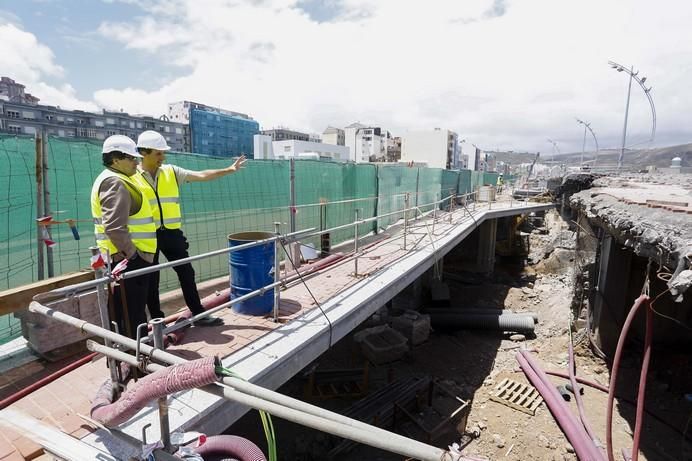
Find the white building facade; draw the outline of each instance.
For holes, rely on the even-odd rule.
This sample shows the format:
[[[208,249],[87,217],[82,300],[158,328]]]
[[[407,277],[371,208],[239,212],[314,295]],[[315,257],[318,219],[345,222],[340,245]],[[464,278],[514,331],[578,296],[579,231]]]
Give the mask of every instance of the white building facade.
[[[254,159],[281,159],[300,158],[328,160],[342,162],[346,162],[350,160],[350,152],[348,147],[316,142],[296,140],[272,141],[270,136],[264,135],[254,135]]]
[[[342,129],[330,126],[325,129],[322,135],[322,142],[330,144],[344,146],[345,144],[345,131]]]
[[[361,163],[373,161],[385,161],[387,154],[387,146],[389,137],[387,131],[381,127],[365,125],[358,123],[354,123],[344,128],[345,145],[350,149],[351,155],[351,160],[357,163]]]
[[[432,130],[418,131],[412,131],[408,132],[402,136],[401,147],[401,162],[422,162],[427,163],[429,167],[445,169],[458,169],[461,167],[460,160],[460,152],[457,133],[449,130],[436,129]]]

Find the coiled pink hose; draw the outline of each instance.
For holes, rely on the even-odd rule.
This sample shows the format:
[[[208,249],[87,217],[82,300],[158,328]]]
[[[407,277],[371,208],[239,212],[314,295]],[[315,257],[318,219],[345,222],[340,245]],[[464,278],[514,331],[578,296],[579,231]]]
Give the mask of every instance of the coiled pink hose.
[[[204,386],[213,383],[218,379],[215,370],[217,359],[213,357],[206,357],[200,359],[169,367],[151,374],[139,380],[116,401],[112,403],[111,386],[110,379],[106,380],[100,387],[92,404],[91,417],[107,427],[114,427],[128,420],[149,402],[176,392]]]

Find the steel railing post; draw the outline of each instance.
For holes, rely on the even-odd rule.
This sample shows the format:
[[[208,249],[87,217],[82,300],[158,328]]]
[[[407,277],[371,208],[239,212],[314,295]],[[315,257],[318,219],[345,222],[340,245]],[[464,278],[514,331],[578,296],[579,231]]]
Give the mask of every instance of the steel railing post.
[[[279,249],[280,243],[279,239],[280,237],[280,222],[274,222],[275,230],[275,234],[277,238],[274,242],[275,249],[274,254],[274,282],[276,285],[280,280],[280,253]],[[280,287],[277,285],[272,290],[274,290],[273,313],[273,318],[274,322],[278,322],[279,311],[280,297]]]
[[[108,297],[105,284],[100,284],[96,286],[97,302],[102,328],[110,329],[111,321],[108,308]],[[118,368],[119,364],[113,359],[109,358],[107,362],[112,385],[114,398],[118,398],[121,392]],[[95,277],[97,279],[104,277],[104,271],[102,268],[94,269]],[[93,257],[100,253],[99,247],[93,246],[89,248]],[[106,339],[104,344],[108,347],[114,347],[108,339]]]
[[[168,404],[167,397],[165,396],[158,399],[159,418],[161,441],[163,443],[165,451],[170,452],[171,448],[170,429],[170,425],[168,415]],[[164,333],[163,335],[165,324],[164,319],[161,318],[151,319],[152,332],[154,347],[161,350],[165,350],[164,337]]]
[[[452,222],[452,218],[453,216],[456,199],[456,194],[452,194],[451,197],[450,207],[449,220],[450,225]]]
[[[355,210],[354,243],[354,276],[358,278],[358,253],[359,249],[358,248],[359,232],[358,228],[359,214],[359,210],[357,209]]]
[[[407,242],[406,243],[407,238],[408,224],[408,212],[410,200],[410,193],[407,192],[405,195],[405,199],[404,222],[404,234],[403,249],[406,250]]]
[[[432,213],[432,233],[434,236],[435,225],[437,214],[437,209],[439,205],[439,195],[436,191],[435,196],[435,198]]]

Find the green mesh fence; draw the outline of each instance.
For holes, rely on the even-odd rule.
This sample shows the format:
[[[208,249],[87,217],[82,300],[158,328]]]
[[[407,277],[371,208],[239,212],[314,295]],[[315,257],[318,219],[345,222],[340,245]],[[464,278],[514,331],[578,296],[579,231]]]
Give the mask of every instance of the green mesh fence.
[[[484,172],[483,175],[483,180],[482,178],[483,184],[481,185],[489,185],[496,186],[499,175],[499,173],[492,173]]]
[[[418,168],[413,168],[395,165],[380,165],[378,168],[378,205],[377,214],[381,215],[404,209],[405,205],[405,194],[410,192],[410,206],[415,205],[418,175]],[[378,224],[379,228],[385,228],[391,224],[403,218],[403,214],[395,214],[378,219]]]
[[[441,170],[441,200],[452,195],[458,195],[459,171]],[[449,201],[441,203],[443,208],[449,206]]]
[[[483,186],[483,172],[479,171],[472,171],[471,174],[471,183],[472,191],[477,191],[479,187]]]
[[[459,179],[458,186],[457,190],[460,195],[469,193],[473,191],[472,178],[472,170],[459,170]]]
[[[432,207],[424,205],[453,193],[463,193],[493,178],[478,172],[415,168],[396,165],[344,164],[299,159],[295,163],[296,229],[333,227],[353,222],[356,208],[363,219],[404,209],[406,192],[410,194],[410,206],[420,205],[427,212]],[[247,162],[243,171],[213,181],[188,183],[181,186],[184,231],[189,242],[191,254],[199,254],[226,247],[228,234],[249,231],[274,231],[274,222],[282,223],[282,232],[290,231],[290,161],[259,160]],[[47,142],[45,179],[49,194],[49,208],[54,220],[76,222],[80,239],[76,241],[69,226],[63,222],[49,227],[51,239],[58,243],[51,250],[54,276],[88,267],[90,254],[89,247],[94,245],[90,208],[90,193],[93,181],[102,170],[100,144],[84,141],[50,138]],[[4,160],[0,173],[0,206],[5,218],[0,226],[0,289],[8,289],[38,280],[38,251],[36,213],[35,141],[32,137],[0,136],[0,155]],[[191,154],[169,153],[167,162],[192,171],[227,167],[232,160]],[[228,275],[228,255],[221,255],[194,262],[198,282]],[[19,322],[10,315],[0,316],[0,344],[20,334]],[[403,214],[395,214],[358,227],[360,235],[388,226],[402,218]],[[172,268],[162,271],[160,290],[165,291],[179,287]],[[353,239],[353,228],[331,234],[331,245]],[[307,242],[319,247],[319,237]]]
[[[429,205],[441,198],[440,195],[442,191],[442,170],[435,168],[418,168],[419,173],[418,182],[418,198],[417,205],[421,212],[426,212],[431,211],[434,207],[434,205]]]
[[[36,216],[35,141],[31,137],[0,136],[0,157],[2,164],[0,171],[0,210],[2,217],[0,228],[0,289],[6,289],[36,280],[36,253],[37,240],[35,220]],[[19,336],[21,332],[20,322],[11,315],[0,316],[0,344]]]
[[[311,160],[295,161],[296,209],[296,230],[311,228],[322,229],[340,226],[354,221],[356,208],[359,212],[359,220],[375,216],[376,197],[376,167],[372,165],[329,163]],[[345,229],[334,232],[329,236],[333,244],[354,238],[354,229]],[[369,232],[373,229],[373,224],[359,226],[359,235]],[[318,249],[319,247],[319,236],[308,241]]]

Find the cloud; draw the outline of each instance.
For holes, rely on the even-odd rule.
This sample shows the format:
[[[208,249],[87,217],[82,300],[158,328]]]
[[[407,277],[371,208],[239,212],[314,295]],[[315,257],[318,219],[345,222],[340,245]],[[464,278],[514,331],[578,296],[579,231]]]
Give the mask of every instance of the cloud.
[[[76,93],[73,87],[66,83],[62,83],[57,86],[47,83],[45,79],[60,80],[65,79],[65,69],[55,62],[55,57],[52,51],[47,46],[40,43],[34,35],[21,29],[16,25],[8,22],[3,24],[0,19],[0,55],[3,61],[3,72],[7,72],[8,76],[25,85],[28,92],[40,98],[42,104],[57,105],[66,108],[76,108],[88,110],[96,110],[97,106],[92,102],[81,101],[76,97]]]
[[[250,114],[264,126],[286,125],[305,131],[321,131],[328,125],[344,126],[357,120],[381,124],[398,135],[409,129],[449,128],[480,147],[550,152],[546,137],[558,141],[562,152],[581,151],[583,131],[574,118],[590,121],[602,147],[618,147],[622,129],[628,79],[607,67],[608,60],[635,64],[648,78],[657,110],[659,142],[690,142],[692,127],[684,126],[692,109],[692,92],[684,91],[692,66],[688,24],[692,4],[677,2],[675,15],[665,8],[652,8],[643,0],[632,0],[624,11],[621,3],[590,0],[576,2],[489,0],[430,0],[424,3],[395,0],[152,0],[141,2],[126,1],[142,9],[127,22],[105,21],[98,26],[99,37],[150,58],[152,81],[164,81],[160,87],[147,92],[138,81],[124,81],[122,87],[104,88],[94,93],[94,103],[103,107],[156,115],[163,113],[168,102],[189,99]],[[651,111],[641,89],[633,86],[628,129],[628,145],[647,140],[651,125]],[[42,76],[59,67],[50,56],[46,70],[29,67]],[[162,79],[171,65],[180,70],[174,78]]]

